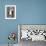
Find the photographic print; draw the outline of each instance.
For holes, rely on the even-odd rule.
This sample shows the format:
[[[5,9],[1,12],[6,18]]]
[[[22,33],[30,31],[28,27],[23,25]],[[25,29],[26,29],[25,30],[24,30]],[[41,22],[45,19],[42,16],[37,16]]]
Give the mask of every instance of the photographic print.
[[[5,5],[5,19],[16,19],[16,5]]]
[[[20,44],[20,46],[26,46],[28,43],[28,46],[31,46],[32,42],[37,42],[37,43],[41,41],[42,43],[42,41],[45,42],[46,40],[46,25],[37,25],[25,24],[22,24],[18,25],[18,41]]]

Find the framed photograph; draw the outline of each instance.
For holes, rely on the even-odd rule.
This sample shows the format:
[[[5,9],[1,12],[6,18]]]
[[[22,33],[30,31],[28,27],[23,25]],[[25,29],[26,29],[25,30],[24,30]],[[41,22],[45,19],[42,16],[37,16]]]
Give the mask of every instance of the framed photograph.
[[[16,5],[5,5],[5,19],[16,19]]]
[[[46,25],[38,25],[34,24],[36,25],[31,24],[33,25],[29,24],[19,24],[18,27],[18,39],[19,37],[18,41],[20,42],[21,40],[25,40],[38,41],[46,41]]]

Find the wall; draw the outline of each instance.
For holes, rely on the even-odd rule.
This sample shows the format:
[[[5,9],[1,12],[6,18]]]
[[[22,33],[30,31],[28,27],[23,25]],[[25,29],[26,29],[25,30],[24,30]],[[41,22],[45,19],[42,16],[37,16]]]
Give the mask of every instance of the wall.
[[[7,35],[8,37],[9,32],[14,31],[17,33],[18,32],[17,28],[17,24],[46,24],[46,0],[0,0],[0,44],[3,44],[1,43],[6,44],[8,43]],[[11,5],[16,4],[16,20],[5,20],[5,5],[7,5],[8,4],[13,4]],[[17,41],[16,42],[17,44]]]

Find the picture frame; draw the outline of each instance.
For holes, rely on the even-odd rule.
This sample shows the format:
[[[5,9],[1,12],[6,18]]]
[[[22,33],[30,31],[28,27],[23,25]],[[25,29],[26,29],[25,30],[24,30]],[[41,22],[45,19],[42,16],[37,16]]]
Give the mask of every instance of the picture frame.
[[[16,5],[5,5],[5,19],[16,19]]]
[[[18,42],[20,43],[21,40],[26,40],[37,41],[46,41],[46,25],[44,24],[18,24]],[[23,33],[22,35],[22,33],[21,31],[25,31],[29,30],[28,31],[28,36],[27,34],[28,38],[23,37],[25,36],[24,34],[23,36],[24,32]],[[35,31],[37,32],[34,32]],[[39,35],[39,36],[38,37],[38,35]],[[30,36],[30,37],[29,38],[29,36]],[[36,36],[37,36],[37,37],[36,38]],[[21,38],[22,36],[22,39]],[[32,38],[31,39],[31,37],[32,37]]]

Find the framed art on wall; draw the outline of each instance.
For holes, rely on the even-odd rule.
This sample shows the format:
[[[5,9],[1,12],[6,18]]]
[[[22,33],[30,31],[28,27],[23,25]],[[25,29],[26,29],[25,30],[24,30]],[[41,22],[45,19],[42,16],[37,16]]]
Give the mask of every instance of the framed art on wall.
[[[5,5],[5,19],[16,19],[16,5]]]
[[[46,25],[38,25],[34,24],[36,25],[31,24],[33,25],[29,24],[21,24],[19,25],[18,26],[18,39],[19,37],[18,41],[20,42],[21,40],[25,40],[38,41],[46,41]]]

